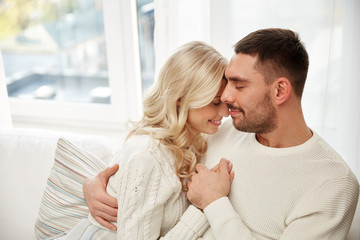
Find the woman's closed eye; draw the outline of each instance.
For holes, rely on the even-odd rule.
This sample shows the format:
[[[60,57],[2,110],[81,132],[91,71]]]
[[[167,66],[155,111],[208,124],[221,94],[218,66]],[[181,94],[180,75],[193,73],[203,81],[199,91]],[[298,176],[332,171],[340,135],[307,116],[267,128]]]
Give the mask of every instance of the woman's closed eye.
[[[221,101],[220,100],[216,100],[211,103],[215,106],[216,106],[220,105]]]

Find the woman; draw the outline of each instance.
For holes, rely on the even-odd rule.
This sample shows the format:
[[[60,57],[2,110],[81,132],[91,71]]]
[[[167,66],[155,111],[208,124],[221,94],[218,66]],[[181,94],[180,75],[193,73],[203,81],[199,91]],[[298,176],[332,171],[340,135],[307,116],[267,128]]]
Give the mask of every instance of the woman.
[[[119,171],[108,181],[107,192],[118,199],[118,210],[117,233],[101,227],[90,215],[88,219],[82,221],[62,239],[157,239],[167,233],[178,221],[188,205],[185,193],[186,183],[199,160],[206,150],[207,145],[202,133],[209,134],[216,133],[223,117],[228,115],[227,105],[220,101],[221,94],[226,84],[223,78],[227,60],[212,47],[200,42],[190,42],[182,47],[167,60],[160,73],[159,78],[145,98],[143,107],[144,113],[140,121],[133,123],[126,141],[115,158],[115,162],[119,164]]]

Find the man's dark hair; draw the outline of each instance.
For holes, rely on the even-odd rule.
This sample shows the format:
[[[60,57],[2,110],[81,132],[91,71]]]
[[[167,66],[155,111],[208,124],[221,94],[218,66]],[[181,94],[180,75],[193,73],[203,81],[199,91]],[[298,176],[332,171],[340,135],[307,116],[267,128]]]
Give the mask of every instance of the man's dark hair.
[[[255,68],[265,76],[265,81],[269,84],[273,82],[276,78],[285,77],[290,80],[296,95],[301,98],[307,75],[309,63],[308,55],[306,50],[298,35],[294,32],[288,29],[270,28],[268,29],[262,29],[251,33],[242,39],[234,45],[235,51],[236,54],[241,53],[257,57],[257,61]]]

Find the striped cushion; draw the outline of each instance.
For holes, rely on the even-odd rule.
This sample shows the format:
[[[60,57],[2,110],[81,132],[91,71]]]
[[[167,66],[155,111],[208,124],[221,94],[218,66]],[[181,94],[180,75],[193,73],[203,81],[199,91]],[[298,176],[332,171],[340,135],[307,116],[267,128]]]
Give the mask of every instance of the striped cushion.
[[[105,163],[95,157],[88,152],[80,148],[63,138],[58,140],[55,156],[55,161],[50,173],[42,199],[39,211],[39,215],[35,225],[35,235],[37,239],[44,239],[55,236],[67,231],[74,226],[83,218],[88,217],[88,208],[83,196],[82,186],[86,177],[93,176],[106,167]]]

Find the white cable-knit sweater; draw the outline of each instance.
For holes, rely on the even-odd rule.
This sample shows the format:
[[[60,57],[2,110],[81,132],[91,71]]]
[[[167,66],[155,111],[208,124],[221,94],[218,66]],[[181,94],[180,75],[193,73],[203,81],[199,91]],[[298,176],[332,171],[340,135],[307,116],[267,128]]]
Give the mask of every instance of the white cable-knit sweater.
[[[200,215],[199,217],[203,221],[199,221],[192,216],[188,219],[184,218],[191,226],[183,225],[180,222],[176,227],[177,231],[176,234],[166,234],[179,220],[189,205],[179,179],[176,174],[173,157],[165,147],[157,141],[146,135],[131,136],[123,145],[122,148],[116,156],[113,163],[119,163],[119,169],[117,173],[109,179],[107,191],[110,195],[117,198],[118,204],[117,232],[111,231],[100,226],[90,214],[88,219],[84,219],[71,230],[66,236],[60,239],[102,239],[151,240],[163,237],[163,239],[184,239],[197,238],[205,231],[208,226],[205,216]],[[198,226],[198,222],[202,223],[206,222],[203,226]],[[198,231],[192,231],[193,228]]]
[[[255,134],[238,132],[232,125],[232,120],[227,120],[217,134],[209,139],[209,145],[205,165],[209,168],[217,164],[222,157],[232,160],[235,177],[231,187],[230,195],[214,202],[204,209],[204,214],[191,205],[188,209],[181,220],[181,225],[191,225],[185,221],[191,216],[202,221],[206,226],[206,221],[199,217],[205,215],[212,226],[204,234],[203,239],[249,239],[316,240],[327,239],[340,240],[345,239],[353,218],[359,194],[359,185],[355,176],[340,156],[320,137],[315,132],[310,140],[299,146],[287,148],[267,148],[256,141]],[[205,227],[198,221],[199,226]]]

